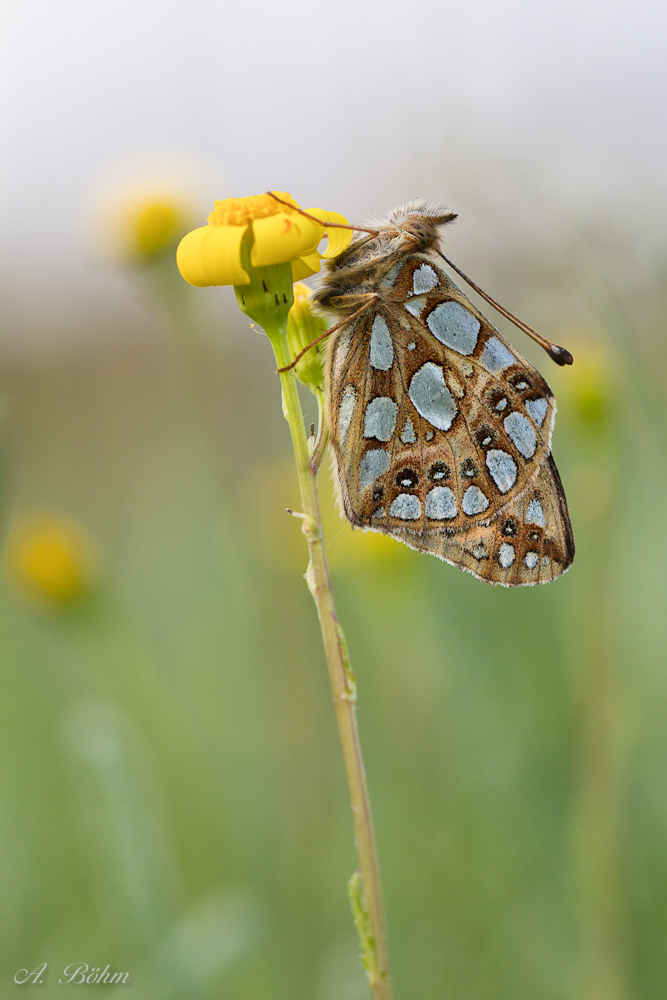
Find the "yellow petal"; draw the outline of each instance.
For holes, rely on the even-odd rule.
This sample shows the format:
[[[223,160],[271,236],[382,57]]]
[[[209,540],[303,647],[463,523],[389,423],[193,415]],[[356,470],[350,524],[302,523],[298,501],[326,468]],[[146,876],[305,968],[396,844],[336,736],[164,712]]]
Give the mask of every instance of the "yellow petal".
[[[311,255],[300,257],[292,261],[293,281],[299,281],[316,273],[320,270],[320,255],[316,253]]]
[[[324,230],[320,230],[319,237],[316,242],[309,246],[303,249],[300,254],[301,257],[308,257],[312,255],[316,255],[319,259],[322,255],[318,253],[318,248],[319,244],[322,240],[326,234],[325,234]]]
[[[242,239],[247,226],[220,226],[214,225],[201,227],[187,234],[179,244],[176,257],[180,274],[191,284],[200,287],[214,285],[241,285],[250,283],[249,275],[242,268],[240,262],[241,256],[240,251]]]
[[[341,228],[332,228],[327,230],[328,240],[328,246],[326,251],[321,255],[325,258],[332,258],[337,256],[348,247],[354,230]],[[318,218],[326,225],[327,222],[333,222],[348,226],[348,220],[339,213],[331,212],[315,208],[308,208],[308,213]]]
[[[317,245],[324,235],[324,229],[305,217],[295,214],[279,213],[273,216],[253,221],[254,242],[251,252],[251,262],[254,267],[273,265],[293,260]]]

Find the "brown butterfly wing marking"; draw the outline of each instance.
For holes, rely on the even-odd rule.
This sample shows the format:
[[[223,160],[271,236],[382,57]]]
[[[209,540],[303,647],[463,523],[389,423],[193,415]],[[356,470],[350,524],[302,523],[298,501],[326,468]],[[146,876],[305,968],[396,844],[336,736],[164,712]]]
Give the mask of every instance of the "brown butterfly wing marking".
[[[556,404],[548,386],[534,368],[509,345],[430,257],[417,253],[395,267],[378,285],[378,308],[354,322],[331,345],[327,369],[330,429],[343,509],[353,525],[390,534],[419,551],[427,551],[493,582],[515,585],[551,580],[571,564],[573,544],[562,487],[549,453]],[[525,517],[531,489],[536,491],[547,537],[529,559],[501,535],[503,522],[510,517],[524,536],[528,529]],[[511,544],[516,556],[509,562]]]
[[[428,533],[420,537],[419,544],[413,546],[407,538],[401,539],[408,545],[430,553],[488,582],[505,586],[531,585],[550,582],[562,574],[571,564],[574,557],[574,540],[559,474],[552,457],[548,456],[528,490],[504,511],[502,515],[487,525],[474,525],[466,530],[455,532],[448,529],[439,534]]]

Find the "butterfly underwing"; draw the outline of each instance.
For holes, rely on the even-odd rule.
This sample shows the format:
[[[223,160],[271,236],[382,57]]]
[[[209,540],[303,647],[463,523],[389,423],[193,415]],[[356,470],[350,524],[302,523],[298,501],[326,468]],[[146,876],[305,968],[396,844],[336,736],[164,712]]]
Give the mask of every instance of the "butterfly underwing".
[[[552,392],[542,376],[499,333],[438,264],[440,229],[456,216],[439,206],[417,200],[396,210],[370,234],[356,233],[347,249],[327,264],[314,297],[317,306],[342,324],[328,343],[326,373],[327,418],[341,509],[354,527],[384,533],[419,551],[428,552],[488,582],[510,587],[553,581],[572,564],[574,541],[562,484],[550,450],[556,407]]]

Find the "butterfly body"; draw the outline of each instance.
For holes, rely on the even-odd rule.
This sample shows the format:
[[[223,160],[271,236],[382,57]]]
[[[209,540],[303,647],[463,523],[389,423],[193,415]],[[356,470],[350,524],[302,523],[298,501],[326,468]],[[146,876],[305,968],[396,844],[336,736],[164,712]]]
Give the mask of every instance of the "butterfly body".
[[[341,505],[353,526],[391,535],[414,549],[434,555],[488,582],[511,586],[550,582],[571,565],[574,544],[563,488],[551,454],[551,437],[556,409],[554,397],[544,379],[501,335],[441,268],[437,256],[440,228],[456,216],[436,206],[416,202],[394,211],[377,235],[356,237],[345,252],[331,262],[314,297],[320,308],[340,319],[356,314],[330,340],[327,359],[327,417]]]

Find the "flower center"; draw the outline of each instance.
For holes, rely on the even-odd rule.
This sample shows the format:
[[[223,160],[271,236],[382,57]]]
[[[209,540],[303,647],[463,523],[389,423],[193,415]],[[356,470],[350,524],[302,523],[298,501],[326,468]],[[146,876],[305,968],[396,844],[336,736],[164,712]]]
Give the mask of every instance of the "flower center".
[[[279,197],[292,205],[294,209],[288,207],[275,200],[271,195],[265,194],[240,198],[230,198],[216,201],[214,209],[207,219],[209,225],[243,226],[255,220],[281,214],[293,214],[295,209],[299,207],[290,194],[283,192],[276,192]]]

